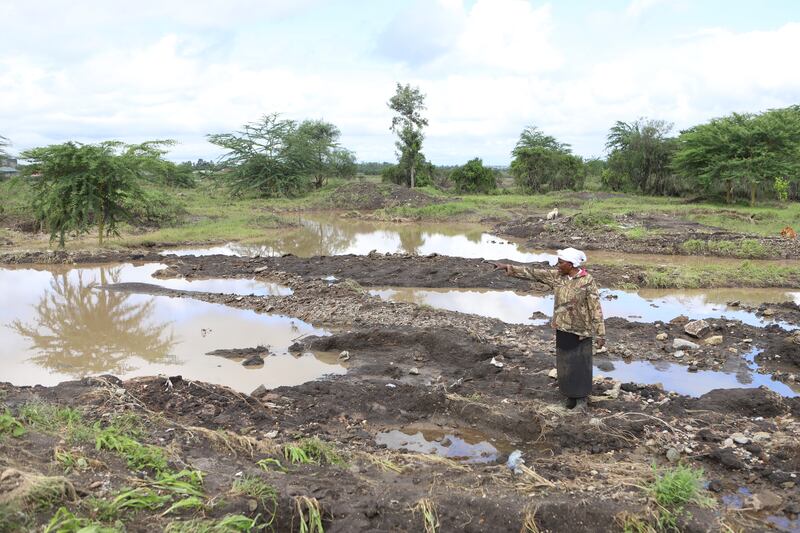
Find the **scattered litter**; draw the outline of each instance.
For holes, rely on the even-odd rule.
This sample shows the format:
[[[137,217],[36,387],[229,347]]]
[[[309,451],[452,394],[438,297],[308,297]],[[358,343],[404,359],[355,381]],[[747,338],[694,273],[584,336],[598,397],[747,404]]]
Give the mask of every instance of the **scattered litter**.
[[[522,452],[519,450],[515,450],[509,455],[506,466],[516,474],[520,474],[523,472],[521,467],[525,462],[522,456]]]
[[[498,361],[497,361],[495,357],[493,357],[489,363],[498,368],[503,368],[504,366],[504,364]]]
[[[349,351],[345,350],[341,352],[338,357],[338,360],[342,361],[346,361],[350,359],[350,355]]]
[[[396,388],[397,386],[397,385],[392,383],[388,383],[387,382],[386,387],[391,388]]]

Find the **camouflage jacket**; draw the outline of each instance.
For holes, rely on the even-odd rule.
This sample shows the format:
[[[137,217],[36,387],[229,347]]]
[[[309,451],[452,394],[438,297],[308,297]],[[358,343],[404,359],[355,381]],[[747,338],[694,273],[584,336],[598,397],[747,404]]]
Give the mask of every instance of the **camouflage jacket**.
[[[534,280],[547,285],[553,289],[555,298],[552,325],[554,329],[576,334],[582,337],[605,337],[605,330],[598,289],[591,275],[582,269],[577,276],[573,277],[560,275],[556,269],[535,269],[524,266],[512,266],[512,274],[516,277]]]

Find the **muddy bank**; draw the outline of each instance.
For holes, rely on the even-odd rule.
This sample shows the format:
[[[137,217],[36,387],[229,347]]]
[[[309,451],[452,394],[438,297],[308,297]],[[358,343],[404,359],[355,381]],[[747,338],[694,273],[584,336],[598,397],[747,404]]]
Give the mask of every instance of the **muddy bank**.
[[[323,200],[319,206],[319,208],[349,210],[372,210],[402,206],[422,207],[445,201],[423,192],[390,183],[357,182],[353,181],[340,186],[330,195]]]
[[[772,259],[800,259],[800,240],[774,236],[739,233],[684,220],[673,214],[665,213],[632,214],[603,217],[598,214],[563,216],[548,221],[543,212],[541,215],[517,219],[495,225],[494,231],[502,235],[523,239],[528,248],[561,248],[572,246],[587,250],[601,250],[643,254],[678,255],[696,255]],[[613,230],[606,223],[616,226]]]

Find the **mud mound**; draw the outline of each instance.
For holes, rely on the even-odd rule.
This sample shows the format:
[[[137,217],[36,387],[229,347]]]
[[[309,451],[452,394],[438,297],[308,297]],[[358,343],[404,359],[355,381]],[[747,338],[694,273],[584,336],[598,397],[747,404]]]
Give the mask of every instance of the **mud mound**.
[[[787,411],[787,407],[779,396],[768,390],[760,388],[757,389],[716,389],[698,398],[696,408],[736,414],[749,417],[773,417],[783,414]]]
[[[406,206],[420,207],[442,202],[440,200],[425,193],[394,184],[384,183],[379,184],[368,182],[351,182],[341,186],[325,201],[323,206],[328,208],[362,210],[372,210],[390,207]]]
[[[382,328],[309,339],[305,345],[312,349],[325,351],[367,349],[382,350],[395,350],[399,348],[414,354],[419,358],[429,359],[441,363],[451,363],[460,364],[485,360],[500,354],[497,346],[481,343],[467,337],[461,331],[435,330],[417,330]],[[299,345],[294,345],[290,350],[298,351]]]

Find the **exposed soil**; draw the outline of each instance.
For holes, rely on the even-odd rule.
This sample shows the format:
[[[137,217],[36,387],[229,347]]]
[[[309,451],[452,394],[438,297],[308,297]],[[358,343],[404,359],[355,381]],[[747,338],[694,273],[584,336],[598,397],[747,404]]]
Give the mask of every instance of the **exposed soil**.
[[[353,181],[340,186],[327,198],[321,207],[348,210],[371,210],[401,206],[409,206],[420,207],[442,202],[442,200],[419,191],[389,183],[378,184],[370,182],[359,182]]]
[[[675,460],[704,469],[716,507],[704,508],[691,503],[677,521],[680,531],[767,530],[770,518],[784,520],[796,529],[800,506],[800,398],[785,398],[765,389],[725,389],[692,398],[665,391],[661,386],[596,378],[588,414],[563,409],[555,380],[548,376],[554,366],[552,331],[546,326],[525,326],[408,303],[386,302],[365,292],[364,286],[476,287],[529,290],[529,282],[504,276],[482,261],[436,256],[379,255],[296,258],[183,257],[113,252],[101,255],[65,253],[27,254],[0,257],[0,262],[96,263],[137,259],[167,263],[161,277],[255,278],[278,282],[293,289],[291,296],[240,296],[166,289],[155,284],[119,284],[105,288],[203,300],[263,312],[289,315],[335,331],[331,336],[301,338],[291,349],[346,352],[347,375],[245,395],[226,388],[173,377],[145,378],[121,382],[114,377],[90,378],[49,387],[18,387],[0,383],[0,401],[27,431],[15,438],[0,422],[0,527],[14,523],[19,531],[41,528],[62,504],[78,516],[114,524],[100,513],[96,497],[110,502],[126,487],[151,486],[157,476],[154,471],[132,469],[119,450],[97,449],[95,432],[132,412],[140,422],[135,438],[164,450],[170,471],[187,469],[203,471],[202,508],[126,510],[116,515],[128,531],[159,531],[172,522],[240,515],[271,523],[275,531],[298,531],[303,495],[322,506],[325,531],[425,531],[424,515],[418,503],[431,501],[441,531],[521,531],[526,519],[543,532],[619,531],[635,517],[652,524],[657,509],[644,486],[653,479],[652,465],[667,469]],[[679,317],[670,322],[642,324],[621,319],[606,320],[610,360],[662,360],[699,369],[747,368],[742,356],[757,347],[762,370],[788,382],[800,372],[800,337],[777,327],[759,328],[728,320],[711,320],[699,339],[685,334],[686,319]],[[469,465],[437,456],[386,449],[375,442],[379,433],[421,425],[456,434],[478,434],[502,451],[499,462]],[[90,437],[74,438],[63,420],[50,426],[25,419],[26,406],[35,401],[74,407],[81,412]],[[344,464],[291,464],[281,448],[309,437],[320,438],[344,458]],[[58,489],[42,506],[32,497],[13,500],[26,479],[57,478]],[[275,498],[262,500],[232,490],[237,479],[253,477],[275,487]],[[637,271],[604,265],[593,271],[602,285],[636,282]],[[520,449],[529,469],[515,475],[503,464],[510,450]],[[752,494],[743,511],[730,510],[722,502],[745,486]],[[772,305],[772,316],[791,322],[797,318],[795,305]],[[54,449],[85,459],[67,472]],[[678,337],[700,345],[678,357],[671,344]],[[264,352],[256,346],[213,355],[241,358]],[[321,278],[332,274],[341,280],[332,284]]]
[[[613,229],[603,225],[588,224],[578,216],[561,216],[547,221],[544,212],[539,216],[531,216],[497,224],[493,230],[499,234],[524,239],[529,248],[561,248],[572,246],[587,250],[600,250],[647,254],[680,255],[722,255],[745,258],[791,259],[800,258],[800,240],[784,238],[780,236],[769,237],[753,234],[738,233],[681,219],[675,215],[666,213],[631,214],[615,216],[615,223],[622,229]],[[623,234],[625,229],[643,228],[647,231],[644,236],[635,238]],[[714,248],[714,243],[731,242],[731,252],[722,253]],[[746,239],[750,244],[757,243],[755,252],[750,248],[736,246]],[[690,240],[705,243],[688,249],[683,244]]]

